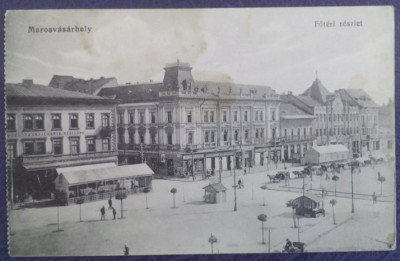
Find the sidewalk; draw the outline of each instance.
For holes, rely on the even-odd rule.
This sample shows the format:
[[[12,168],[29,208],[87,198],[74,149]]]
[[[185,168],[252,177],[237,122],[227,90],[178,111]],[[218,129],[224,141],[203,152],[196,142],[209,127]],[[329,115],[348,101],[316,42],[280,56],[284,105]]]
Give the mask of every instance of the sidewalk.
[[[257,174],[261,173],[270,174],[276,174],[276,172],[281,171],[285,169],[285,167],[288,169],[294,167],[304,167],[297,164],[292,165],[291,163],[283,163],[279,162],[276,164],[272,164],[261,166],[255,166],[250,168],[246,167],[246,175]],[[159,177],[163,179],[175,181],[188,182],[200,181],[207,180],[203,174],[197,174],[194,181],[192,176],[183,177],[183,178],[172,176],[167,176]],[[244,175],[244,168],[240,169],[232,170],[222,170],[221,175],[222,178],[229,177],[233,177],[235,171],[237,177]],[[215,180],[219,178],[219,173],[216,169],[215,175],[210,177],[209,180]]]

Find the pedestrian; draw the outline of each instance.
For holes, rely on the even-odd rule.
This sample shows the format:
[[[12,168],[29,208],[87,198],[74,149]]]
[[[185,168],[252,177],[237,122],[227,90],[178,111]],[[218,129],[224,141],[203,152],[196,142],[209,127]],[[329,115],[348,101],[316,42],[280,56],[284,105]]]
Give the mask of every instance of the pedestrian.
[[[244,175],[246,175],[246,171],[247,172],[245,167],[244,170]]]
[[[129,255],[129,249],[127,245],[125,243],[124,250],[124,255],[127,256]]]
[[[108,209],[112,209],[113,208],[112,205],[112,199],[110,194],[110,197],[108,201],[109,207]]]
[[[101,220],[105,220],[105,209],[103,205],[100,211],[101,211]]]
[[[373,204],[375,204],[377,199],[376,193],[374,192],[372,196],[373,202]]]
[[[115,208],[112,208],[113,216],[114,221],[116,218],[116,213],[117,213]]]
[[[242,188],[242,182],[240,178],[238,181],[238,187],[241,188]]]
[[[381,175],[379,171],[378,172],[378,179],[379,179]]]

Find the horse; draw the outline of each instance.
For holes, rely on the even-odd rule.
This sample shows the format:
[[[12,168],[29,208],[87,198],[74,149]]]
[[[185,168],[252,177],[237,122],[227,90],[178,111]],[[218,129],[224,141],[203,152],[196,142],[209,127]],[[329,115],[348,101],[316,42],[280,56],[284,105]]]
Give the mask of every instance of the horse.
[[[280,182],[280,179],[278,178],[276,178],[276,176],[267,175],[270,181],[270,183],[276,183]]]

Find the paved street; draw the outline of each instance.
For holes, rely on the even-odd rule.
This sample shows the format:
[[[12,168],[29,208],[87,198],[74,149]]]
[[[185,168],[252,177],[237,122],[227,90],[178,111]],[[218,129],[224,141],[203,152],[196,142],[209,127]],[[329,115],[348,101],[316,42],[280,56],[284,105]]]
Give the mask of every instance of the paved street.
[[[284,204],[289,200],[302,194],[303,179],[290,179],[289,189],[282,180],[280,183],[270,183],[266,175],[276,173],[276,170],[260,171],[253,170],[245,176],[237,170],[237,178],[243,180],[244,188],[237,190],[238,211],[233,213],[233,177],[226,173],[221,182],[227,187],[227,202],[220,204],[207,204],[203,202],[204,191],[203,187],[209,184],[208,180],[195,181],[163,180],[154,180],[152,192],[148,194],[148,203],[150,209],[146,209],[145,194],[132,195],[123,201],[124,219],[120,219],[120,201],[113,200],[118,219],[113,221],[111,209],[106,211],[106,221],[100,221],[100,209],[103,205],[108,208],[106,200],[82,204],[82,214],[83,222],[79,222],[79,205],[60,207],[60,228],[63,232],[54,232],[57,228],[57,207],[33,208],[18,209],[10,211],[11,255],[22,256],[61,255],[123,255],[123,245],[129,245],[131,255],[209,253],[211,248],[208,239],[211,233],[217,237],[218,241],[214,246],[214,253],[268,252],[268,229],[270,229],[270,252],[281,251],[287,238],[297,242],[298,230],[294,228],[292,210]],[[339,248],[346,250],[390,250],[385,242],[390,242],[391,235],[394,231],[394,163],[363,168],[361,173],[354,173],[354,193],[361,194],[354,200],[355,214],[351,214],[351,192],[350,171],[346,170],[338,175],[337,188],[338,195],[334,197],[334,181],[314,176],[312,181],[307,177],[304,182],[307,192],[318,193],[321,186],[330,192],[325,201],[326,217],[320,216],[316,218],[300,218],[300,240],[306,243],[306,252],[334,251]],[[266,214],[265,245],[261,244],[261,222],[256,218],[260,214]],[[337,224],[333,225],[332,209],[329,202],[333,197],[338,201],[335,210]],[[380,195],[380,184],[377,180],[378,170],[387,180],[382,184],[383,196]],[[176,199],[176,208],[171,207],[173,200],[170,191],[172,187],[177,188]],[[378,196],[378,203],[373,205],[371,195],[374,191]],[[264,191],[259,188],[265,184],[269,189]],[[263,192],[265,199],[266,206],[263,206]]]

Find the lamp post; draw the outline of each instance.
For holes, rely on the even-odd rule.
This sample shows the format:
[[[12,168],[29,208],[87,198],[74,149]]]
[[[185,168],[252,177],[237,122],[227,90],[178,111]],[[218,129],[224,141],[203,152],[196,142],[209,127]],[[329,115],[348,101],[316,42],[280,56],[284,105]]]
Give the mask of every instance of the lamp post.
[[[234,211],[237,211],[237,193],[236,189],[237,191],[236,176],[236,165],[234,161],[234,169],[233,167],[234,173],[234,186],[233,184],[234,192]],[[235,159],[236,149],[235,151],[235,147],[234,145],[233,159]]]
[[[352,209],[351,213],[354,213],[354,194],[353,183],[353,179],[354,165],[352,161],[351,172],[351,185],[352,201]]]

